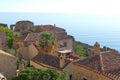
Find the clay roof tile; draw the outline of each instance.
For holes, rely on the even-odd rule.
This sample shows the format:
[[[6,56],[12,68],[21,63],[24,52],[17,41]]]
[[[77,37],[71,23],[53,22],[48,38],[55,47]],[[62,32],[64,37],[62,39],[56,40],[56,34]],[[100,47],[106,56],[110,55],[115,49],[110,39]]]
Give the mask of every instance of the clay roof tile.
[[[112,51],[108,52],[110,51],[105,51],[107,52],[104,52],[100,54],[95,55],[87,58],[83,60],[80,60],[74,63],[77,64],[82,65],[97,71],[102,72],[109,73],[120,77],[120,54],[116,53]]]

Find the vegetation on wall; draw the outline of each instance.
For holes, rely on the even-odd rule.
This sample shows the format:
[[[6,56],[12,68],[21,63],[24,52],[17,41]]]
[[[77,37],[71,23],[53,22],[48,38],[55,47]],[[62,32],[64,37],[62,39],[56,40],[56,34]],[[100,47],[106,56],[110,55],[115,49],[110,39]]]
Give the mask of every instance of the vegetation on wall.
[[[19,76],[15,76],[14,75],[13,80],[67,80],[65,74],[67,73],[63,73],[61,77],[60,73],[53,69],[41,70],[43,69],[36,69],[33,67],[27,67],[21,71],[18,75]]]
[[[86,57],[87,56],[82,46],[78,44],[76,44],[73,48],[74,52],[82,57]]]
[[[8,47],[11,48],[13,43],[13,41],[15,38],[21,36],[17,34],[12,33],[14,32],[13,31],[5,27],[0,26],[0,30],[4,31],[6,34],[6,39]]]
[[[10,48],[6,47],[8,48],[3,48],[4,51],[9,53],[13,55],[16,55],[16,53],[15,49]]]
[[[40,35],[40,47],[43,52],[50,53],[53,51],[56,44],[55,43],[55,38],[54,34],[51,33],[47,31],[46,32],[42,32]]]

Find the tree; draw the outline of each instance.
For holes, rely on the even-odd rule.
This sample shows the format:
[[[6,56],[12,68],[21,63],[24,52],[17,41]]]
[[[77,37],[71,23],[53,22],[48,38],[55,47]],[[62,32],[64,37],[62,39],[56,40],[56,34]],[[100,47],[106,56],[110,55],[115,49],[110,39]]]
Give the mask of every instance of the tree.
[[[40,80],[50,80],[50,76],[51,77],[49,73],[48,73],[44,70],[42,70],[42,72]]]
[[[60,74],[55,70],[51,69],[47,69],[49,70],[45,70],[47,71],[45,72],[50,74],[50,79],[48,80],[57,80]]]
[[[67,75],[67,71],[63,70],[65,71],[62,71],[60,75],[60,79],[58,80],[68,80]]]
[[[28,67],[24,69],[17,75],[19,76],[15,76],[14,75],[13,80],[38,80],[39,76],[37,75],[39,75],[39,71],[36,69],[32,67]]]
[[[73,47],[74,52],[82,57],[86,57],[86,54],[82,46],[78,44]]]
[[[21,56],[17,58],[17,69],[22,70],[25,66],[25,62],[22,56]]]
[[[4,27],[0,26],[0,30],[4,31],[6,34],[6,38],[8,47],[11,48],[13,43],[13,41],[15,38],[21,36],[17,34],[14,34],[12,30],[11,30],[6,27]]]
[[[54,34],[51,33],[47,31],[46,32],[42,32],[40,35],[40,47],[42,51],[43,52],[47,53],[51,53],[53,51],[56,44],[55,43],[55,38]]]
[[[58,80],[59,79],[59,75],[60,75],[56,70],[50,69],[44,70],[40,69],[36,69],[32,67],[27,67],[25,68],[21,71],[20,72],[17,77],[16,75],[15,77],[14,75],[13,80]]]

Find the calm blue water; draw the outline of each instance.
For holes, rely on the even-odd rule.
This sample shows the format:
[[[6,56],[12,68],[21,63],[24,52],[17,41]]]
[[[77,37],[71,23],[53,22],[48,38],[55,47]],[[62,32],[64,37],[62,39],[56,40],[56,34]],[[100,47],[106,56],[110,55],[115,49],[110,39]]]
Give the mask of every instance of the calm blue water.
[[[74,36],[76,40],[92,45],[97,41],[101,44],[101,48],[103,46],[105,46],[116,49],[120,51],[120,14],[112,15],[114,14],[67,14],[49,13],[14,13],[4,12],[0,12],[0,23],[5,23],[9,25],[11,24],[15,24],[17,21],[22,20],[28,20],[33,21],[35,25],[44,24],[56,24],[56,26],[66,29],[68,33],[69,34]]]

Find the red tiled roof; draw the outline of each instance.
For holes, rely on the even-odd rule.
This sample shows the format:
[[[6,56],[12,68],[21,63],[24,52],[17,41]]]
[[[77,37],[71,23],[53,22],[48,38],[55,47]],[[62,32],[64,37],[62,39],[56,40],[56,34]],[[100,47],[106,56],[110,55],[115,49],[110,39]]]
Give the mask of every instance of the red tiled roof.
[[[86,58],[88,59],[80,60],[77,62],[76,63],[90,68],[98,71],[102,71],[101,68],[100,58],[99,55],[96,55],[94,56]]]
[[[116,69],[120,68],[120,54],[112,52],[108,52],[110,53],[103,53],[102,56],[103,57],[102,59],[103,61],[102,60],[103,64],[103,67],[105,72]]]
[[[110,71],[112,75],[113,72],[114,75],[118,75],[118,73],[120,73],[120,72],[116,70],[120,69],[120,54],[116,53],[115,53],[111,51],[112,52],[106,52],[98,54],[94,56],[89,57],[83,60],[80,60],[74,63],[77,64],[82,65],[97,71],[102,72],[109,73]],[[119,75],[118,77],[120,77],[120,74]]]
[[[28,41],[33,42],[37,40],[38,38],[39,40],[39,34],[37,33],[31,33],[33,34],[28,34],[20,37],[15,40],[21,42]]]
[[[20,42],[24,42],[24,41],[27,36],[28,35],[23,35],[25,36],[22,36],[18,38],[17,38],[14,40]]]
[[[59,57],[54,56],[47,54],[43,53],[39,53],[37,56],[32,59],[32,61],[33,61],[39,64],[41,63],[54,67],[58,69],[62,69],[60,67],[60,61]],[[71,62],[67,60],[65,60],[65,64],[64,64],[63,68],[69,64]]]
[[[73,39],[69,36],[64,34],[58,34],[56,33],[55,35],[57,40],[68,39]]]
[[[32,61],[45,64],[48,65],[58,68],[59,68],[59,58],[55,56],[49,55],[44,53],[40,53],[42,54],[38,54],[34,59],[33,57]]]
[[[120,68],[118,69],[112,70],[108,72],[106,72],[108,75],[114,78],[116,78],[116,80],[120,80]]]
[[[28,34],[25,40],[23,41],[29,41],[33,42],[39,39],[39,34],[37,33],[31,33],[33,34]]]
[[[53,25],[40,25],[39,28],[44,31],[48,31],[53,30],[51,31],[58,30],[56,31],[63,30],[64,32],[64,29],[57,27]]]

